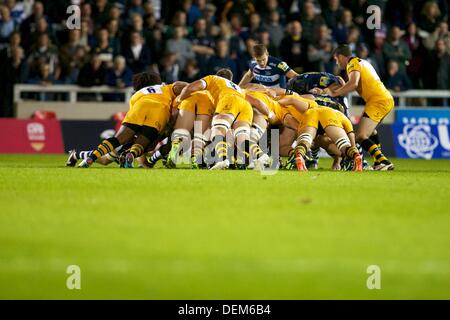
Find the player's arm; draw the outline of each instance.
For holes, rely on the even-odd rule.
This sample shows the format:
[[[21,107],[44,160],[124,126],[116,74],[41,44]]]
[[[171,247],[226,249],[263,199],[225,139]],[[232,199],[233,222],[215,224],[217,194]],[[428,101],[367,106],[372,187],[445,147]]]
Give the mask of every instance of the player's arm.
[[[286,73],[286,77],[290,79],[291,79],[299,75],[298,73],[291,69]]]
[[[270,110],[264,102],[248,94],[246,94],[246,100],[258,111],[264,115],[268,117],[269,121],[272,121],[275,116],[274,112]]]
[[[291,105],[295,107],[299,112],[304,112],[309,109],[309,103],[306,101],[301,100],[291,97],[286,96],[279,100],[277,101],[281,104],[279,105],[286,106]]]
[[[360,72],[355,70],[349,73],[349,80],[341,87],[333,91],[329,88],[327,88],[323,90],[323,94],[328,95],[332,97],[341,96],[343,96],[357,89],[360,79]]]
[[[190,96],[193,92],[204,90],[206,87],[206,83],[204,80],[200,79],[200,80],[195,81],[184,87],[177,99],[178,100],[180,101],[185,99]]]
[[[246,85],[251,82],[254,77],[253,73],[250,68],[244,75],[239,83],[240,88],[241,87]]]
[[[173,93],[177,96],[182,92],[183,88],[185,88],[189,83],[187,82],[181,81],[177,81],[173,83],[173,88],[172,86]]]

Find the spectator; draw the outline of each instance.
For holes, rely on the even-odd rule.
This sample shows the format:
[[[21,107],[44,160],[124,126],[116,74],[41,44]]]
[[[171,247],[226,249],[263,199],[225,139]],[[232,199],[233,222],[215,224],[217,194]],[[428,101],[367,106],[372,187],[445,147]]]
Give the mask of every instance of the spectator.
[[[16,24],[12,17],[11,16],[9,8],[5,5],[1,5],[0,8],[0,49],[1,49],[5,46],[9,39],[10,34],[15,30]]]
[[[18,45],[11,45],[8,51],[0,61],[0,74],[2,75],[0,78],[0,95],[3,99],[0,99],[0,117],[14,117],[13,104],[13,93],[14,85],[18,83],[24,83],[28,77],[28,65],[24,56],[24,50]]]
[[[142,17],[143,17],[145,13],[144,9],[142,5],[142,0],[130,0],[130,4],[127,10],[127,18],[128,22],[131,22],[133,17],[133,16],[138,15]]]
[[[419,28],[429,33],[431,33],[435,31],[439,24],[440,20],[441,13],[439,7],[435,1],[429,1],[424,4],[424,5],[422,9],[419,21]]]
[[[384,44],[384,48],[383,50],[386,60],[394,60],[398,62],[399,68],[401,72],[405,71],[407,65],[408,65],[411,58],[411,53],[408,46],[401,38],[402,34],[400,28],[394,25],[391,29],[389,40]]]
[[[24,3],[20,2],[18,4],[16,0],[6,0],[5,3],[8,8],[9,8],[11,15],[11,16],[15,22],[16,25],[20,25],[23,21],[26,18],[27,14],[25,11],[25,7]]]
[[[97,32],[97,42],[92,51],[94,54],[98,54],[103,62],[106,62],[108,67],[112,66],[112,62],[115,56],[119,55],[117,43],[114,45],[109,37],[109,33],[107,29],[103,28]]]
[[[185,67],[181,72],[179,78],[180,81],[191,82],[192,82],[199,79],[200,77],[200,69],[198,68],[197,61],[194,59],[190,59],[186,61]]]
[[[122,37],[122,33],[120,30],[120,23],[118,19],[110,19],[106,27],[108,31],[109,36],[109,40],[111,44],[119,54],[122,52],[122,45],[120,41]]]
[[[189,38],[192,44],[192,49],[198,62],[198,66],[203,73],[206,69],[207,63],[209,58],[214,54],[214,41],[207,33],[206,26],[207,28],[206,20],[203,18],[199,18],[195,23],[192,35]]]
[[[362,43],[360,44],[359,44],[357,49],[356,56],[360,58],[368,61],[373,67],[377,73],[381,78],[381,74],[384,74],[384,64],[381,69],[377,61],[374,57],[369,55],[370,54],[369,49],[366,44]]]
[[[240,33],[241,38],[245,41],[247,38],[251,37],[256,38],[258,34],[258,33],[262,31],[261,18],[259,14],[255,12],[254,12],[250,14],[249,21],[249,27],[244,31]]]
[[[21,34],[17,31],[16,31],[12,33],[11,34],[9,38],[9,46],[7,46],[2,50],[0,50],[0,62],[5,60],[6,58],[11,56],[11,50],[14,48],[21,47]]]
[[[280,51],[281,59],[287,63],[293,70],[299,74],[311,70],[307,66],[307,49],[308,45],[305,40],[302,39],[302,24],[298,21],[292,21],[288,26],[288,35],[284,37],[281,43],[280,47]]]
[[[78,85],[85,87],[99,86],[104,85],[106,74],[106,70],[103,65],[102,61],[99,55],[95,54],[91,58],[89,62],[84,65],[81,69],[77,81]]]
[[[167,51],[170,53],[176,54],[176,60],[181,69],[183,69],[185,65],[186,60],[194,58],[195,54],[192,48],[191,42],[185,38],[184,39],[185,34],[185,30],[182,26],[177,26],[174,31],[174,37],[167,41]]]
[[[325,22],[321,16],[316,14],[314,5],[312,1],[305,1],[303,8],[303,13],[301,17],[301,21],[303,29],[303,37],[309,44],[317,40],[317,32],[320,26],[325,23]]]
[[[339,22],[335,28],[333,30],[333,36],[337,43],[340,44],[345,43],[346,40],[348,36],[348,31],[350,27],[354,26],[353,19],[352,11],[345,9],[342,14]]]
[[[355,25],[349,28],[346,42],[352,51],[353,54],[356,54],[357,47],[360,41],[360,32],[359,28]]]
[[[80,41],[80,37],[81,31],[77,29],[69,30],[69,38],[66,44],[64,44],[60,50],[61,78],[60,76],[61,80],[65,80],[66,83],[74,83],[77,78],[78,73],[84,62],[85,56],[88,50],[82,45]]]
[[[20,31],[22,35],[22,36],[27,35],[31,32],[34,32],[36,29],[36,25],[39,19],[43,18],[47,21],[49,20],[47,16],[45,15],[44,14],[44,7],[41,1],[36,1],[33,6],[32,13],[29,17],[24,20],[20,27]],[[25,44],[26,42],[27,38],[23,38]]]
[[[39,70],[35,77],[31,78],[28,82],[34,84],[38,84],[44,86],[48,86],[53,84],[57,82],[56,78],[55,77],[51,71],[50,65],[46,63],[41,63],[39,66]]]
[[[439,25],[434,32],[424,39],[424,43],[425,47],[429,50],[433,50],[435,48],[436,42],[438,39],[442,39],[446,45],[446,51],[450,53],[450,34],[448,26],[448,24],[446,21],[442,21]]]
[[[137,32],[132,32],[130,35],[130,46],[124,50],[124,56],[126,59],[127,64],[131,70],[135,73],[139,73],[148,68],[151,62],[151,58],[149,49],[144,44],[142,36]]]
[[[37,44],[33,47],[28,59],[28,63],[30,67],[30,77],[36,78],[40,73],[42,76],[42,71],[44,71],[40,69],[40,64],[47,64],[49,68],[49,74],[53,75],[55,79],[59,78],[60,71],[57,47],[50,43],[49,37],[47,33],[41,33],[38,38]]]
[[[381,79],[385,79],[385,66],[384,47],[386,36],[386,35],[385,31],[381,30],[375,32],[374,36],[373,47],[373,52],[371,56],[371,57],[376,63],[379,68],[378,70],[380,72],[378,73],[381,78]]]
[[[163,82],[170,83],[174,82],[178,80],[179,72],[180,68],[177,62],[177,58],[176,54],[167,52],[164,56],[161,62],[161,73],[160,71],[161,78]]]
[[[286,20],[286,15],[283,9],[277,0],[265,0],[264,2],[264,6],[261,10],[261,14],[263,21],[267,22],[271,20],[271,16],[275,13],[277,14],[277,20],[280,24],[284,24]]]
[[[108,3],[108,0],[95,0],[95,4],[92,8],[92,16],[95,17],[95,23],[96,27],[101,27],[105,26],[109,18],[109,13],[112,6],[112,5]]]
[[[113,68],[107,71],[106,75],[105,84],[111,87],[118,89],[124,89],[132,85],[132,78],[133,74],[131,70],[127,67],[125,58],[122,56],[117,56],[114,60]],[[123,101],[123,94],[104,94],[104,101]]]
[[[269,32],[267,30],[263,29],[262,29],[258,32],[257,37],[257,38],[261,44],[262,44],[267,48],[271,55],[276,57],[279,56],[279,51],[278,47],[273,46],[271,41]]]
[[[145,37],[144,26],[144,21],[142,16],[138,14],[133,14],[131,18],[131,24],[129,27],[127,32],[126,32],[122,35],[121,44],[122,48],[127,48],[130,44],[130,39],[129,35],[133,32],[138,32],[143,38]]]
[[[415,22],[408,25],[406,34],[405,34],[402,39],[408,46],[411,53],[411,58],[409,64],[406,69],[407,74],[414,84],[414,87],[419,88],[422,86],[422,80],[424,69],[424,59],[427,53],[422,43],[422,39],[418,35],[417,28]]]
[[[322,14],[327,25],[330,29],[333,29],[337,27],[338,23],[341,19],[341,17],[343,13],[343,8],[341,5],[340,0],[328,0],[328,4],[326,8],[324,9]]]
[[[333,45],[331,37],[330,32],[326,24],[324,24],[319,27],[317,40],[312,43],[308,46],[308,61],[311,65],[311,68],[317,71],[328,71],[332,69],[330,62],[332,55]]]
[[[256,11],[253,2],[248,0],[236,0],[230,1],[230,0],[226,2],[226,3],[222,11],[221,16],[221,21],[229,21],[234,14],[238,14],[242,16],[244,26],[245,25],[249,25],[249,18],[250,14]]]
[[[271,45],[277,48],[278,49],[284,36],[284,29],[282,25],[280,23],[280,15],[278,11],[274,10],[268,14],[268,17],[266,23],[262,26],[269,32],[271,43]]]
[[[193,26],[196,21],[200,18],[202,17],[202,12],[205,8],[206,4],[205,0],[196,0],[194,4],[192,0],[184,0],[183,2],[183,6],[184,10],[187,14],[187,23],[189,26]]]
[[[237,71],[237,65],[235,61],[230,58],[228,41],[222,38],[221,38],[216,41],[215,50],[215,55],[211,57],[209,61],[207,71],[208,69],[208,74],[214,74],[220,69],[224,68],[228,68],[232,71],[234,76],[233,81],[237,83],[239,81],[240,75]]]
[[[440,39],[436,43],[435,49],[431,52],[428,65],[427,63],[427,72],[428,80],[426,81],[427,85],[427,88],[433,89],[450,90],[450,83],[449,79],[450,75],[450,54],[446,50],[446,46],[444,40]]]
[[[80,38],[80,44],[84,46],[89,52],[91,49],[95,44],[96,39],[95,38],[89,30],[89,21],[84,19],[81,21]]]
[[[393,60],[388,62],[387,69],[387,78],[385,82],[387,88],[393,91],[398,92],[408,90],[411,88],[411,83],[406,73],[399,70],[399,66],[397,61]]]
[[[155,66],[161,61],[165,48],[165,46],[162,31],[159,29],[154,29],[149,37],[146,42],[146,46],[147,44],[149,46],[152,60],[151,63]]]
[[[216,25],[216,16],[215,16],[217,8],[216,7],[214,4],[209,3],[207,4],[206,4],[204,9],[202,10],[203,16],[202,16],[207,22],[208,27],[210,27],[214,25]]]

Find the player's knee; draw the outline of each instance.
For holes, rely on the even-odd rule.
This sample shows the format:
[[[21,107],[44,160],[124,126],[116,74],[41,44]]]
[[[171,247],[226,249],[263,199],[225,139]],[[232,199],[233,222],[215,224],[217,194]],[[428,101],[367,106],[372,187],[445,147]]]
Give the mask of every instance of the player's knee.
[[[368,133],[364,132],[358,132],[357,134],[356,132],[355,138],[357,143],[360,143],[365,140],[368,139],[370,135]]]
[[[250,132],[251,132],[250,128],[246,126],[242,126],[234,130],[234,135],[236,139],[240,141],[247,140],[250,138]]]
[[[179,128],[177,129],[175,129],[172,134],[172,141],[184,141],[189,140],[191,136],[189,131],[187,129]]]
[[[225,136],[227,131],[230,129],[230,124],[227,120],[218,118],[213,118],[211,126],[211,138],[213,138],[217,135],[219,134],[220,135]]]
[[[347,148],[351,147],[351,144],[349,139],[347,138],[349,137],[342,137],[338,139],[337,139],[335,143],[338,149],[342,152],[344,152]]]
[[[256,142],[257,142],[260,140],[264,133],[264,129],[260,126],[256,124],[252,124],[252,126],[250,132],[250,140]]]
[[[308,133],[302,133],[298,138],[297,140],[298,144],[302,143],[309,147],[312,145],[313,139],[312,135]]]

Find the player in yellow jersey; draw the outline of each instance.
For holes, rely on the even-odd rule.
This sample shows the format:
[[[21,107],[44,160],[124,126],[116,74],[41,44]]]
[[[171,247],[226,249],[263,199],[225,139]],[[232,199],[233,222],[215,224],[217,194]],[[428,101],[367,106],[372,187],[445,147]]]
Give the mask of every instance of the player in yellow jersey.
[[[289,156],[289,161],[295,161],[298,171],[307,171],[304,158],[307,152],[311,146],[317,134],[326,134],[333,142],[340,151],[344,157],[346,156],[354,161],[354,171],[362,171],[362,158],[358,151],[353,134],[353,129],[350,121],[338,111],[325,107],[319,107],[315,101],[303,98],[296,95],[288,95],[279,100],[280,105],[295,109],[302,114],[295,117],[299,124],[299,135],[297,141],[297,145],[294,150]]]
[[[333,56],[340,68],[347,71],[349,80],[346,84],[336,90],[324,89],[322,93],[333,97],[345,95],[352,91],[356,90],[366,103],[364,111],[360,121],[356,135],[356,140],[362,147],[367,152],[374,158],[374,170],[393,170],[394,166],[383,154],[380,147],[377,135],[372,136],[378,125],[384,118],[394,107],[394,100],[392,96],[381,81],[375,70],[370,63],[365,60],[352,56],[350,48],[346,45],[340,45],[335,51]]]
[[[194,122],[197,121],[201,124],[200,128],[194,129],[194,137],[192,141],[192,153],[191,162],[192,168],[197,169],[202,165],[202,157],[204,148],[209,140],[209,129],[211,124],[211,120],[215,110],[215,107],[210,93],[207,90],[194,92],[187,98],[179,103],[178,107],[179,111],[174,130],[172,134],[172,146],[167,159],[167,167],[175,169],[178,156],[181,151],[189,148],[188,144],[191,140],[191,132],[194,127]]]
[[[90,167],[96,160],[104,155],[113,151],[120,146],[132,140],[135,135],[137,136],[129,151],[124,154],[123,166],[129,168],[133,166],[134,159],[142,155],[149,144],[155,142],[159,134],[165,127],[171,115],[171,107],[172,103],[175,98],[188,83],[182,82],[178,82],[168,85],[162,84],[159,74],[152,72],[146,72],[137,74],[133,77],[133,87],[136,92],[131,98],[129,110],[120,128],[114,137],[103,140],[101,144],[91,153],[91,155],[80,163],[79,167]]]
[[[288,122],[285,118],[288,113],[281,107],[277,101],[276,101],[264,91],[257,91],[249,89],[250,90],[245,90],[246,96],[246,100],[251,104],[254,109],[253,121],[250,134],[250,149],[249,147],[250,158],[254,160],[255,170],[263,170],[266,168],[271,166],[272,159],[266,154],[263,151],[258,144],[264,133],[269,125],[282,126],[284,121]],[[280,136],[280,141],[284,141],[282,139],[286,134]],[[279,152],[281,152],[281,145],[280,148]]]
[[[214,75],[210,75],[193,82],[184,88],[178,99],[182,101],[195,92],[199,91],[206,90],[210,93],[216,106],[215,113],[212,120],[211,135],[211,139],[215,154],[215,163],[212,170],[229,168],[230,162],[227,156],[231,145],[226,140],[227,131],[233,128],[235,141],[238,151],[237,165],[241,168],[245,168],[245,163],[246,147],[249,143],[250,133],[250,129],[253,119],[253,111],[250,103],[245,100],[245,96],[240,87],[231,81],[233,75],[230,69],[221,69]]]

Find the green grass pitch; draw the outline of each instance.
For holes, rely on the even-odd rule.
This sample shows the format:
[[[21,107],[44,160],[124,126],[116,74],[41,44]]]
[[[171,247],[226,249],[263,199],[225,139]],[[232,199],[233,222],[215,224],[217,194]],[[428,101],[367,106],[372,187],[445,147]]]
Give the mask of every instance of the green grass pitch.
[[[321,170],[305,173],[281,171],[270,177],[251,171],[206,171],[154,169],[119,170],[115,165],[107,168],[96,165],[90,169],[64,168],[65,156],[0,155],[0,298],[41,299],[359,299],[450,298],[450,161],[395,160],[396,172],[336,172]],[[77,264],[81,269],[81,290],[69,290],[66,286],[66,267]],[[381,289],[369,290],[366,285],[368,265],[378,265],[381,270]],[[330,162],[323,159],[321,166],[328,167]]]

